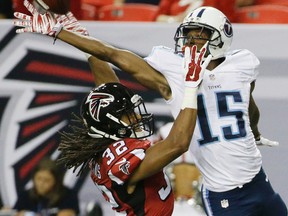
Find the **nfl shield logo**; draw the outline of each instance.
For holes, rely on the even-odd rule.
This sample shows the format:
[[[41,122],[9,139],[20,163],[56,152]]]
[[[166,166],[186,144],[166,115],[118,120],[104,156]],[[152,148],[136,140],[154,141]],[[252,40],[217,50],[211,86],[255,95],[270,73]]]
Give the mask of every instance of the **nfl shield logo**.
[[[227,199],[223,199],[225,200],[221,200],[221,207],[224,208],[225,208],[229,207],[229,203]]]

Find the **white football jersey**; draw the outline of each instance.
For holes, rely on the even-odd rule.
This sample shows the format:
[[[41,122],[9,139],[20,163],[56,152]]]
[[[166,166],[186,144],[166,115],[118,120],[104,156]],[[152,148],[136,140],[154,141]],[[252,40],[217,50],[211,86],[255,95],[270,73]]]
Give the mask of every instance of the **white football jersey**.
[[[255,55],[247,50],[237,50],[227,53],[225,61],[211,71],[206,70],[200,87],[198,91],[198,115],[197,122],[190,146],[190,150],[194,157],[194,161],[203,176],[203,184],[209,190],[217,192],[227,191],[251,181],[254,176],[259,172],[262,164],[262,159],[261,154],[256,145],[255,140],[250,125],[248,110],[250,95],[250,83],[256,80],[258,73],[259,61]],[[184,90],[184,78],[182,70],[182,63],[183,59],[182,55],[175,54],[173,49],[161,46],[153,47],[151,54],[144,59],[154,68],[163,74],[169,83],[172,91],[172,98],[167,102],[170,106],[173,117],[176,118],[181,108]]]

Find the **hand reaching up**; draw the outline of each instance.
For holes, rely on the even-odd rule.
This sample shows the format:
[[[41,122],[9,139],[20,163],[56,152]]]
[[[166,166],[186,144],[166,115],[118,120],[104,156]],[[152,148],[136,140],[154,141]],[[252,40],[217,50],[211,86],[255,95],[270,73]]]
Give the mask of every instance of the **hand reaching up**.
[[[197,46],[195,45],[191,47],[185,47],[184,56],[184,63],[183,68],[184,66],[185,80],[185,86],[194,88],[198,87],[202,80],[204,72],[206,68],[211,60],[212,56],[210,55],[205,59],[203,60],[204,57],[206,52],[206,45],[205,45],[201,48],[200,53],[197,53]]]
[[[16,26],[23,27],[21,28],[16,30],[16,33],[33,32],[51,36],[53,37],[57,36],[57,34],[62,29],[57,28],[56,23],[57,25],[57,20],[55,19],[53,14],[49,12],[43,13],[45,14],[40,14],[36,9],[28,0],[24,0],[24,5],[32,15],[32,16],[18,12],[15,12],[14,15],[17,20],[12,23]]]
[[[202,81],[204,73],[205,70],[211,60],[212,56],[210,54],[205,60],[204,58],[205,56],[207,43],[201,48],[200,53],[197,53],[197,46],[195,45],[191,47],[185,47],[184,53],[184,57],[183,68],[185,75],[185,80],[184,78],[185,85],[184,96],[181,108],[182,109],[188,108],[197,109],[197,91],[199,86]]]
[[[56,38],[59,33],[63,28],[68,31],[85,36],[89,35],[85,27],[81,26],[79,22],[74,15],[70,12],[64,15],[55,14],[50,12],[47,12],[43,14],[39,13],[36,9],[28,0],[24,0],[24,5],[32,15],[29,15],[18,12],[14,13],[15,18],[18,18],[12,23],[16,26],[23,27],[16,30],[16,33],[33,32],[51,36]]]

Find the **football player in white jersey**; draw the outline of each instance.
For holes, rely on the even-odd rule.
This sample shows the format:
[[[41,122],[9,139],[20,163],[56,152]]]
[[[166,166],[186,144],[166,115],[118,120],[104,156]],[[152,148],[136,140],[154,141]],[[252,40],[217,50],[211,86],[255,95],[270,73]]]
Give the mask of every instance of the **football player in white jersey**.
[[[287,207],[279,195],[272,188],[262,168],[262,160],[260,152],[256,144],[272,146],[279,145],[276,142],[263,138],[258,130],[257,124],[259,120],[259,111],[251,94],[254,88],[256,78],[258,73],[259,61],[255,55],[247,50],[236,50],[228,52],[233,39],[233,28],[226,16],[220,11],[211,7],[200,7],[190,13],[176,31],[175,37],[176,45],[175,50],[162,46],[154,47],[152,52],[145,60],[130,51],[119,49],[94,38],[88,37],[82,37],[69,31],[71,26],[66,27],[61,21],[53,20],[49,14],[40,15],[32,11],[33,17],[16,14],[16,18],[23,19],[14,24],[25,28],[18,29],[16,33],[27,32],[35,32],[55,37],[88,53],[100,59],[111,63],[133,76],[143,85],[160,93],[170,107],[174,118],[179,113],[184,95],[184,85],[181,70],[184,58],[183,51],[185,47],[196,45],[198,52],[205,44],[208,54],[212,54],[212,60],[207,67],[202,83],[198,91],[198,119],[194,134],[191,142],[190,149],[193,154],[195,163],[203,176],[202,196],[207,215],[220,216],[287,216]],[[95,76],[111,76],[108,74],[95,74]],[[186,66],[190,67],[190,62],[186,60]]]

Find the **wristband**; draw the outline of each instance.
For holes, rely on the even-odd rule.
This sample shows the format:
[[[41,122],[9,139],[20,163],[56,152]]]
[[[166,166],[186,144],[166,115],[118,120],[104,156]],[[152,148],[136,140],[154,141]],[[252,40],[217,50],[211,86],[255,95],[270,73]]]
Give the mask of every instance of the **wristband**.
[[[92,56],[91,54],[84,52],[84,54],[87,60]]]
[[[184,95],[181,108],[182,110],[186,108],[198,109],[197,108],[197,94],[198,88],[188,87],[186,86],[184,91]]]
[[[54,40],[53,44],[55,44],[56,41],[59,33],[60,33],[63,28],[63,25],[60,23],[56,23],[56,24],[52,29],[52,30],[49,34],[50,36],[54,36]]]

